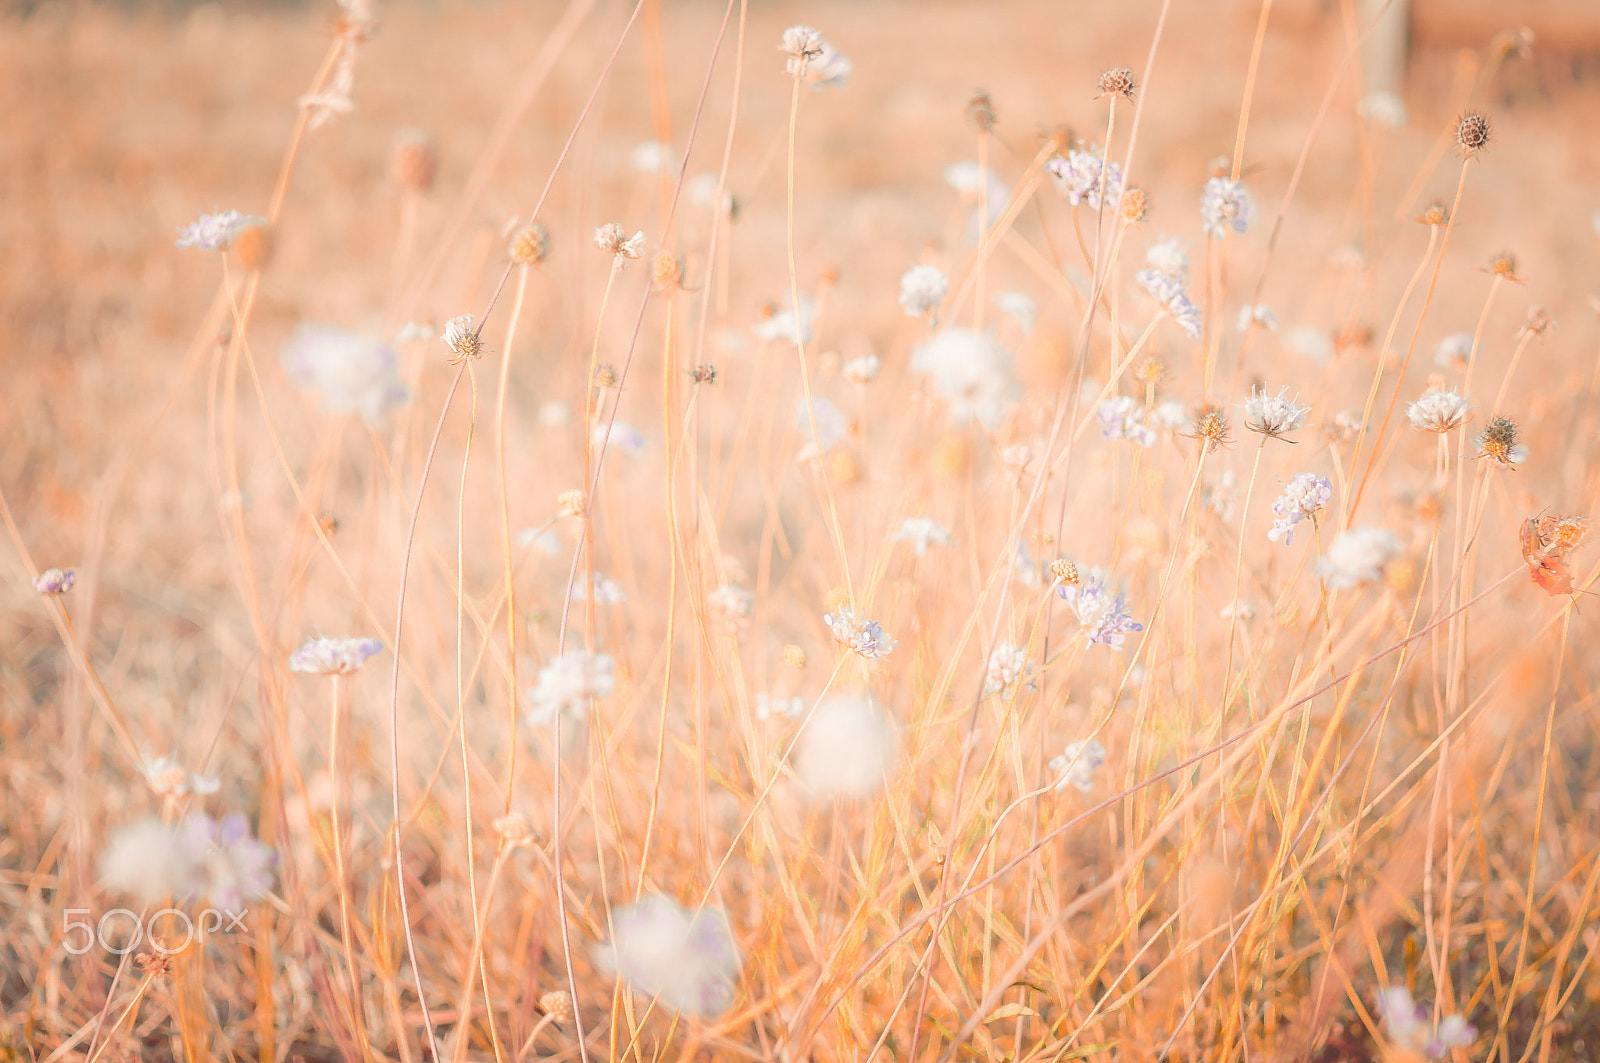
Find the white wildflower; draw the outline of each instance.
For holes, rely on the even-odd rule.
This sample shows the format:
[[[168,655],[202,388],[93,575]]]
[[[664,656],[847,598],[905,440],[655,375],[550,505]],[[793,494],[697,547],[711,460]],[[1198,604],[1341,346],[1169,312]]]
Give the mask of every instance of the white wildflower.
[[[949,530],[932,519],[924,517],[910,517],[905,519],[895,537],[895,541],[910,543],[917,557],[924,556],[929,547],[934,545],[943,546],[952,545],[954,541]]]
[[[898,643],[884,632],[879,622],[870,620],[858,620],[851,606],[840,606],[837,615],[824,614],[823,618],[837,642],[866,659],[885,659]]]
[[[1064,792],[1069,785],[1084,793],[1092,792],[1096,772],[1105,765],[1107,757],[1106,751],[1102,744],[1096,740],[1069,742],[1062,754],[1051,759],[1047,765],[1052,772],[1064,773],[1054,787],[1056,793]]]
[[[1316,571],[1332,589],[1355,587],[1362,583],[1380,580],[1385,567],[1400,555],[1402,548],[1399,538],[1388,530],[1366,526],[1347,530],[1336,538],[1316,567]]]
[[[1096,418],[1100,423],[1103,437],[1108,440],[1127,439],[1147,448],[1156,442],[1156,432],[1146,422],[1146,409],[1130,396],[1118,396],[1101,402],[1096,411]]]
[[[892,721],[865,696],[835,695],[823,699],[814,709],[799,738],[795,756],[795,771],[802,783],[818,798],[858,798],[868,796],[883,786],[892,768],[897,742]]]
[[[1470,419],[1472,410],[1465,397],[1453,389],[1436,389],[1427,391],[1416,401],[1408,404],[1406,415],[1416,429],[1437,433],[1446,433],[1460,426]]]
[[[927,316],[936,324],[939,306],[948,291],[949,282],[941,271],[932,266],[920,265],[908,269],[900,278],[899,304],[907,315],[912,317]]]
[[[1439,367],[1464,371],[1468,363],[1473,346],[1473,336],[1469,333],[1456,333],[1447,336],[1438,343],[1435,352],[1434,361]]]
[[[881,360],[875,355],[868,354],[850,360],[841,367],[842,374],[853,383],[865,384],[876,378],[880,373],[882,366]]]
[[[552,723],[559,711],[574,719],[586,716],[594,700],[609,696],[615,688],[614,659],[606,654],[594,654],[581,649],[568,651],[550,660],[539,672],[536,683],[528,695],[533,707],[527,715],[528,722],[538,727]]]
[[[653,895],[613,911],[611,941],[595,949],[596,962],[604,970],[623,980],[634,992],[658,999],[669,1008],[703,1018],[712,1018],[724,1012],[733,1001],[742,961],[726,914],[710,907],[692,911],[665,896]]]
[[[1302,427],[1311,406],[1298,404],[1298,394],[1292,398],[1288,397],[1288,387],[1281,388],[1276,396],[1269,394],[1265,388],[1252,388],[1251,395],[1244,405],[1245,415],[1245,426],[1250,430],[1266,436],[1280,438]]]
[[[1276,331],[1280,325],[1274,312],[1268,306],[1246,304],[1240,308],[1237,324],[1237,331],[1246,332],[1254,325],[1258,325],[1263,328],[1270,331]]]
[[[1037,304],[1032,298],[1021,292],[1011,291],[999,293],[994,300],[997,307],[1011,318],[1018,327],[1024,337],[1031,336],[1037,320]]]
[[[987,660],[983,692],[985,696],[997,695],[1008,698],[1028,673],[1030,664],[1025,647],[1017,647],[1003,641],[994,647]]]
[[[1022,395],[1022,388],[1016,377],[1011,355],[991,335],[950,327],[915,347],[910,364],[911,371],[929,376],[934,389],[948,404],[952,419],[960,425],[974,419],[992,431],[1000,427],[1010,409]]]
[[[1272,510],[1278,518],[1268,533],[1269,540],[1276,542],[1281,539],[1286,546],[1292,544],[1295,525],[1305,519],[1314,519],[1330,505],[1333,487],[1328,480],[1308,472],[1295,474],[1272,505]]]

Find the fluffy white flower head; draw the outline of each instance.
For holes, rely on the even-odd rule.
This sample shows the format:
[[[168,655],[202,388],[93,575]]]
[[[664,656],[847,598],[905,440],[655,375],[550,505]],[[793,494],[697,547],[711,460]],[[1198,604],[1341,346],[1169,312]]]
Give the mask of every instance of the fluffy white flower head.
[[[928,316],[936,320],[939,306],[948,291],[949,283],[944,274],[934,266],[918,265],[907,270],[900,279],[899,303],[906,314],[913,317]]]
[[[895,541],[910,543],[916,555],[920,557],[925,555],[931,545],[948,546],[953,543],[950,531],[942,525],[927,517],[910,517],[905,519],[895,537]]]
[[[1328,587],[1336,589],[1354,587],[1363,583],[1380,580],[1387,565],[1400,555],[1402,548],[1399,538],[1388,530],[1367,526],[1347,530],[1336,538],[1316,567],[1316,571],[1325,581]]]
[[[710,1019],[722,1013],[732,1002],[742,960],[725,913],[714,909],[690,910],[664,896],[652,895],[612,913],[612,940],[594,951],[599,966],[626,982],[637,993],[658,998],[671,1009]]]
[[[952,419],[960,425],[975,420],[992,431],[1000,428],[1009,410],[1021,396],[1021,386],[1015,375],[1013,360],[1009,352],[988,334],[948,327],[914,349],[910,365],[912,372],[928,376],[936,393],[947,402]]]
[[[1269,437],[1281,437],[1302,427],[1311,406],[1298,404],[1298,395],[1290,398],[1287,387],[1281,388],[1277,395],[1271,395],[1263,388],[1253,388],[1250,397],[1244,404],[1246,428]]]
[[[594,700],[608,696],[615,688],[614,661],[608,654],[594,654],[581,649],[568,651],[552,659],[541,669],[529,696],[533,706],[527,717],[531,724],[542,726],[553,722],[558,711],[572,718],[580,718],[587,714]]]
[[[1407,416],[1414,427],[1420,430],[1443,434],[1459,427],[1470,419],[1472,410],[1465,397],[1453,389],[1439,389],[1426,392],[1416,401],[1408,404]]]
[[[1063,773],[1054,788],[1057,793],[1064,792],[1069,785],[1084,793],[1091,792],[1094,786],[1094,776],[1106,762],[1107,756],[1105,748],[1096,740],[1070,742],[1064,749],[1063,754],[1051,759],[1048,765],[1051,771]]]
[[[881,788],[891,768],[897,743],[891,720],[865,696],[836,695],[826,698],[818,704],[801,733],[795,759],[795,769],[799,779],[818,798],[865,797]]]

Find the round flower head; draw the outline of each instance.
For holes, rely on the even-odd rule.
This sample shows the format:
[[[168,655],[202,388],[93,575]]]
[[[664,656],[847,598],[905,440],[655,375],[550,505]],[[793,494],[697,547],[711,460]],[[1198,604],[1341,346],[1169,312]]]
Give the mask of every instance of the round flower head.
[[[533,222],[517,227],[508,241],[507,250],[508,257],[515,263],[521,265],[538,265],[547,259],[549,250],[549,234],[543,225]]]
[[[788,56],[786,67],[787,72],[793,75],[800,75],[804,73],[808,64],[822,56],[824,42],[820,32],[811,27],[803,25],[794,25],[784,31],[779,49]]]
[[[988,132],[994,129],[997,122],[997,117],[991,96],[987,92],[979,91],[970,98],[967,105],[967,117],[974,127],[983,132]]]
[[[1399,557],[1402,549],[1400,541],[1392,532],[1378,528],[1363,526],[1346,531],[1336,538],[1316,567],[1316,571],[1331,589],[1348,588],[1380,580],[1386,567]]]
[[[719,1016],[732,1002],[742,961],[726,915],[715,909],[690,910],[665,896],[651,895],[612,913],[612,940],[594,951],[599,965],[628,984],[635,992],[657,998],[671,1009],[704,1018]]]
[[[1435,1027],[1430,1020],[1431,1009],[1414,1001],[1409,991],[1403,986],[1390,986],[1378,992],[1377,1009],[1383,1022],[1388,1039],[1404,1052],[1432,1060],[1441,1060],[1449,1057],[1451,1049],[1469,1047],[1476,1038],[1476,1030],[1459,1015],[1444,1016]]]
[[[1223,237],[1230,229],[1237,233],[1244,233],[1250,224],[1253,207],[1251,198],[1240,182],[1221,176],[1210,178],[1204,187],[1201,203],[1202,227],[1208,235],[1219,238]]]
[[[595,242],[597,248],[613,256],[614,264],[620,269],[627,261],[641,258],[646,238],[642,230],[628,238],[622,226],[616,223],[608,223],[596,229]]]
[[[289,656],[290,671],[316,675],[343,675],[353,673],[368,659],[382,649],[383,645],[379,640],[370,638],[338,639],[322,637],[310,639]]]
[[[449,319],[441,337],[452,352],[451,363],[455,364],[467,359],[482,356],[487,349],[474,327],[474,319],[472,314],[464,314]]]
[[[36,591],[42,595],[49,596],[59,596],[64,594],[75,585],[75,572],[69,569],[51,568],[42,572],[34,579],[33,584]]]
[[[857,384],[866,384],[878,376],[882,367],[882,362],[877,356],[868,354],[852,359],[844,364],[841,368],[841,373],[849,380]]]
[[[212,214],[204,214],[195,222],[181,229],[176,245],[180,248],[196,248],[204,250],[226,250],[246,228],[267,223],[265,218],[244,214],[236,210],[228,210]]]
[[[1310,406],[1297,403],[1298,395],[1288,398],[1288,389],[1284,386],[1276,396],[1271,395],[1263,388],[1252,388],[1251,397],[1244,403],[1246,428],[1268,437],[1281,438],[1303,426],[1306,414],[1310,412]]]
[[[868,796],[882,787],[892,767],[897,742],[891,720],[865,696],[833,695],[819,702],[800,735],[795,755],[795,771],[800,780],[814,796],[824,799],[843,797],[859,798]]]
[[[1027,676],[1031,666],[1024,647],[1018,647],[1005,643],[1000,643],[991,652],[987,661],[983,691],[985,695],[999,695],[1007,698]]]
[[[841,606],[837,614],[824,614],[823,618],[837,642],[866,659],[874,660],[887,658],[898,642],[888,636],[877,621],[857,619],[852,607]]]
[[[1096,418],[1101,424],[1103,437],[1108,440],[1127,439],[1147,448],[1156,442],[1156,431],[1146,423],[1146,409],[1130,396],[1119,396],[1100,403],[1096,411]]]
[[[920,265],[911,268],[902,276],[900,282],[899,303],[907,315],[912,317],[927,316],[936,322],[939,305],[948,291],[949,283],[944,274],[935,267]]]
[[[1331,503],[1332,487],[1328,480],[1311,473],[1299,473],[1294,476],[1281,494],[1274,502],[1272,508],[1277,517],[1273,527],[1268,533],[1269,540],[1276,542],[1281,539],[1285,545],[1292,544],[1295,525],[1307,518],[1314,520]]]
[[[1091,146],[1086,149],[1070,149],[1064,157],[1058,156],[1045,165],[1072,206],[1083,204],[1097,211],[1101,207],[1103,190],[1105,204],[1115,210],[1120,202],[1122,189],[1122,175],[1120,166],[1114,162],[1108,162],[1098,148]]]
[[[190,815],[177,831],[184,845],[204,869],[205,883],[202,891],[213,904],[226,910],[238,910],[245,901],[257,899],[265,895],[271,885],[276,853],[251,835],[247,817],[242,812],[231,812],[219,821],[203,814]]]
[[[1105,576],[1093,575],[1076,584],[1062,584],[1057,591],[1058,595],[1070,605],[1076,615],[1087,647],[1099,643],[1120,651],[1125,642],[1126,633],[1142,631],[1143,625],[1133,620],[1127,611],[1125,599],[1108,591]]]
[[[1069,742],[1062,754],[1051,759],[1048,764],[1051,771],[1063,774],[1054,787],[1056,793],[1064,792],[1069,785],[1084,793],[1092,792],[1096,772],[1106,764],[1107,755],[1104,746],[1096,740]]]
[[[1453,389],[1438,389],[1425,392],[1417,401],[1408,404],[1407,415],[1415,429],[1442,434],[1459,427],[1470,419],[1471,409],[1465,398]]]
[[[115,833],[100,856],[101,881],[112,891],[130,896],[141,904],[157,904],[168,898],[186,898],[198,892],[204,884],[204,864],[171,826],[152,817],[122,828]]]
[[[280,354],[283,366],[301,389],[319,395],[324,410],[331,414],[358,413],[369,427],[379,427],[390,412],[409,400],[411,393],[401,374],[399,358],[393,346],[381,340],[351,330],[303,321],[295,330]]]
[[[533,706],[526,718],[532,725],[541,726],[552,723],[560,711],[575,719],[586,715],[593,701],[608,696],[615,689],[614,659],[605,654],[593,654],[584,650],[570,650],[549,661],[540,671],[529,696]]]
[[[1467,157],[1477,157],[1488,145],[1491,138],[1491,130],[1487,119],[1480,113],[1467,113],[1458,120],[1455,137],[1460,152]]]
[[[1010,353],[989,334],[948,327],[914,349],[910,364],[911,372],[929,376],[934,390],[948,403],[951,418],[958,423],[976,420],[991,431],[998,429],[1022,392]]]
[[[1509,468],[1526,460],[1527,448],[1518,442],[1516,425],[1511,419],[1504,416],[1495,416],[1487,425],[1476,441],[1480,457],[1488,459],[1503,467]]]
[[[1202,441],[1202,446],[1208,451],[1225,446],[1230,442],[1228,434],[1229,423],[1222,408],[1212,405],[1208,405],[1200,410],[1194,421],[1191,437]]]
[[[1135,94],[1135,85],[1133,72],[1129,67],[1111,69],[1101,74],[1098,82],[1099,96],[1117,98],[1132,102]]]
[[[948,546],[953,544],[953,539],[949,530],[935,521],[925,517],[909,517],[904,520],[893,540],[910,543],[917,557],[923,557],[931,545]]]

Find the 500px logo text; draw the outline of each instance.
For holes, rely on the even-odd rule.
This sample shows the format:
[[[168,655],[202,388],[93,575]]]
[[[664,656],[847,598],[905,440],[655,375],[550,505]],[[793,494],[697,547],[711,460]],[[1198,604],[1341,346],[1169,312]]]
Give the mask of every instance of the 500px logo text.
[[[98,945],[107,952],[120,955],[138,948],[142,942],[157,953],[172,955],[183,951],[199,936],[202,940],[212,934],[249,933],[245,920],[248,908],[236,913],[229,909],[205,908],[194,918],[180,909],[167,907],[145,916],[126,908],[115,908],[106,912],[94,923],[73,917],[90,915],[91,908],[68,908],[63,913],[63,948],[71,955],[83,955]]]

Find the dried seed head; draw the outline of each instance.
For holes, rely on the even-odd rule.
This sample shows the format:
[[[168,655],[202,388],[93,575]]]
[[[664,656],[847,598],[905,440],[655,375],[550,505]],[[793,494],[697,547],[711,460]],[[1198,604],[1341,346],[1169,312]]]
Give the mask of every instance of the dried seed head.
[[[509,258],[516,264],[525,266],[538,265],[547,259],[549,250],[549,234],[543,226],[537,223],[530,222],[517,228],[510,237],[507,250]]]
[[[572,1023],[575,1013],[573,999],[570,993],[564,990],[554,990],[541,995],[539,1002],[540,1008],[560,1024],[565,1025]]]
[[[1063,585],[1077,585],[1080,581],[1078,569],[1074,562],[1063,558],[1058,558],[1050,563],[1050,571],[1053,577]]]
[[[717,371],[714,365],[708,363],[699,365],[688,371],[692,381],[696,384],[715,384],[717,379]]]
[[[488,349],[475,329],[473,314],[464,314],[450,319],[446,324],[442,338],[452,351],[451,364],[456,364],[470,358],[481,357]]]
[[[1228,444],[1229,423],[1222,409],[1214,405],[1208,405],[1201,410],[1195,421],[1193,437],[1201,440],[1203,449],[1210,451]]]
[[[1151,356],[1142,360],[1135,370],[1137,379],[1148,386],[1158,385],[1166,376],[1167,369],[1163,359]]]
[[[437,167],[437,153],[432,138],[423,130],[411,126],[397,130],[391,143],[390,156],[390,172],[395,184],[404,191],[418,194],[427,192],[435,182]]]
[[[1494,256],[1487,270],[1491,275],[1519,283],[1523,280],[1516,272],[1518,263],[1513,252],[1504,251]]]
[[[557,499],[558,504],[565,515],[582,518],[586,508],[586,493],[580,489],[569,489],[558,494]]]
[[[1523,456],[1522,449],[1518,443],[1516,425],[1509,417],[1497,416],[1490,420],[1478,440],[1479,456],[1492,460],[1501,465],[1508,466],[1520,462]]]
[[[782,660],[785,665],[797,671],[805,668],[807,661],[805,652],[800,646],[791,643],[784,646],[782,650]]]
[[[683,267],[681,262],[675,255],[663,249],[652,258],[652,279],[657,288],[666,291],[683,288]]]
[[[512,811],[492,821],[491,825],[506,847],[516,847],[531,841],[532,829],[527,817],[518,811]]]
[[[821,57],[823,53],[823,39],[819,31],[811,27],[803,25],[796,25],[784,30],[779,49],[789,57],[786,66],[789,73],[798,77],[804,74],[809,62]]]
[[[271,256],[275,241],[272,228],[266,222],[259,222],[241,227],[233,238],[230,249],[235,257],[247,270],[258,271],[264,268]]]
[[[604,390],[617,387],[618,375],[616,368],[609,363],[602,363],[596,367],[594,375],[594,387]]]
[[[1526,318],[1518,333],[1519,338],[1530,335],[1541,336],[1555,325],[1546,308],[1535,304],[1529,306]]]
[[[1476,157],[1487,147],[1491,138],[1490,125],[1485,117],[1478,113],[1469,113],[1462,116],[1457,123],[1455,138],[1461,153],[1468,158]]]
[[[613,256],[618,267],[625,265],[626,261],[639,259],[642,254],[645,237],[642,231],[635,233],[630,239],[620,224],[608,223],[597,228],[595,234],[595,245],[601,250]]]
[[[967,116],[970,122],[981,132],[987,133],[993,129],[997,122],[997,118],[991,98],[987,92],[979,90],[967,102]]]
[[[1104,97],[1121,98],[1129,102],[1133,101],[1135,90],[1135,84],[1132,70],[1124,67],[1108,70],[1101,75],[1098,82],[1099,92],[1097,98]]]
[[[41,573],[34,581],[35,590],[42,595],[51,596],[61,596],[71,589],[75,582],[75,572],[69,569],[51,568]]]
[[[1134,187],[1125,190],[1122,198],[1121,207],[1122,216],[1128,223],[1135,223],[1144,221],[1148,211],[1148,195],[1143,189]]]
[[[1440,201],[1431,201],[1423,210],[1417,220],[1424,224],[1435,227],[1445,225],[1449,219],[1448,209]]]

